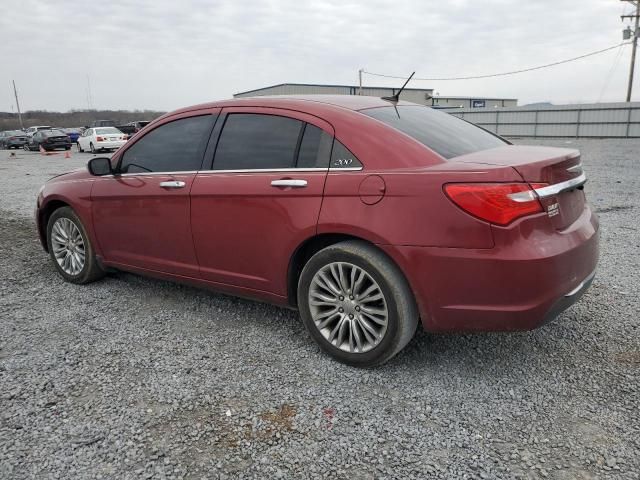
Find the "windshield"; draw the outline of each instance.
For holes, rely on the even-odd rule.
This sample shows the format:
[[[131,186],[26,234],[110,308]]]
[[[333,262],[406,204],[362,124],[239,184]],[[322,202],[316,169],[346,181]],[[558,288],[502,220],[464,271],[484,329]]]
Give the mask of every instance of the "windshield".
[[[479,151],[507,145],[506,141],[486,131],[452,115],[423,106],[389,106],[362,110],[361,113],[376,119],[408,135],[447,159]]]
[[[111,127],[108,127],[104,128],[97,128],[96,130],[96,134],[103,134],[101,135],[110,134],[121,134],[123,133],[119,130],[115,128]]]

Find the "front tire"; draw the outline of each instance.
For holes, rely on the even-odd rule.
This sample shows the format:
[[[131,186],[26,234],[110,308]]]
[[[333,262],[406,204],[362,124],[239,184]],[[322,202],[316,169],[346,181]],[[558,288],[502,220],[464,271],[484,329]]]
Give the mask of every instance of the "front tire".
[[[383,252],[362,241],[345,241],[328,247],[316,253],[303,268],[298,284],[297,300],[301,317],[310,334],[320,347],[340,362],[357,367],[373,367],[385,363],[402,350],[414,335],[418,321],[418,311],[409,285],[401,271]]]
[[[80,219],[70,207],[61,207],[53,212],[47,223],[47,242],[50,256],[57,270],[66,281],[77,284],[84,284],[92,282],[104,276],[105,272],[98,263],[95,252],[84,227]]]

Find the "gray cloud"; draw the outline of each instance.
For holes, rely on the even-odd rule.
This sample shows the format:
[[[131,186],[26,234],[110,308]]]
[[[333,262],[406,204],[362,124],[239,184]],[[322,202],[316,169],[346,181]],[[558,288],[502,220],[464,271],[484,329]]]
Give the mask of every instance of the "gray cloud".
[[[331,0],[307,2],[284,0],[166,2],[161,0],[119,1],[83,4],[66,0],[9,0],[0,19],[0,33],[4,47],[1,73],[0,110],[11,110],[14,104],[9,81],[16,79],[23,109],[63,110],[87,107],[87,75],[90,79],[94,106],[98,108],[144,108],[169,110],[194,103],[230,97],[233,93],[282,82],[327,83],[356,83],[358,67],[375,72],[405,75],[416,69],[418,77],[483,74],[533,66],[603,48],[620,42],[622,4],[608,0],[542,0],[526,3],[509,0],[482,1],[345,1]],[[597,101],[618,53],[613,51],[583,61],[517,76],[483,80],[447,82],[417,82],[413,85],[435,88],[441,95],[513,96],[524,102],[549,100],[554,102]],[[625,90],[630,48],[626,46],[601,100],[622,101]],[[393,85],[399,82],[365,76],[366,85]]]

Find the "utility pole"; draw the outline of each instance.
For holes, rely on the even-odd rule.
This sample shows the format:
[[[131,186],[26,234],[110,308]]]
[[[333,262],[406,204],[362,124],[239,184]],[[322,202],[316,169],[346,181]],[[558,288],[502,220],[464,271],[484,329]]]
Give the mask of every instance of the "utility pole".
[[[362,68],[358,70],[359,76],[359,88],[358,95],[362,96],[362,78],[363,70]]]
[[[638,40],[638,36],[640,35],[639,25],[640,13],[640,0],[620,0],[622,1],[626,1],[637,7],[634,15],[620,15],[623,22],[625,18],[634,19],[635,25],[633,32],[633,40],[631,60],[627,93],[626,102],[630,102],[631,100],[632,91],[634,75],[636,52]]]
[[[24,131],[24,127],[20,109],[17,91],[16,87],[15,82],[16,81],[12,80],[15,98],[16,100],[16,105],[18,113],[21,130],[22,128]]]
[[[87,73],[87,105],[89,110],[93,110],[93,100],[91,90],[90,76]]]

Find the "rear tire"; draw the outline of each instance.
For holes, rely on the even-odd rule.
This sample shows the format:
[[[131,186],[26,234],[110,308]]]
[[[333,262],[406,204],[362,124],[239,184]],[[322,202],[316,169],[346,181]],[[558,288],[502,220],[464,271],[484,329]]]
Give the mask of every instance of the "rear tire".
[[[96,154],[96,150],[93,144],[94,143],[90,143],[90,150],[92,154]]]
[[[84,284],[93,282],[103,277],[106,273],[100,266],[95,256],[95,252],[85,229],[80,219],[71,207],[61,207],[53,212],[47,223],[47,243],[50,256],[58,272],[66,281],[77,284]]]
[[[298,284],[297,300],[301,317],[310,334],[320,347],[340,362],[357,367],[373,367],[385,363],[402,350],[414,335],[418,322],[418,312],[413,295],[406,279],[397,266],[382,252],[371,245],[361,241],[350,240],[332,245],[316,253],[303,268]]]
[[[84,151],[81,146],[79,142],[76,143],[77,151],[81,153],[84,152]]]

